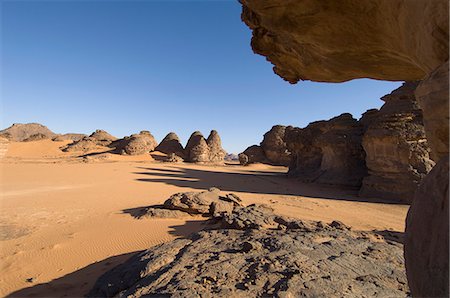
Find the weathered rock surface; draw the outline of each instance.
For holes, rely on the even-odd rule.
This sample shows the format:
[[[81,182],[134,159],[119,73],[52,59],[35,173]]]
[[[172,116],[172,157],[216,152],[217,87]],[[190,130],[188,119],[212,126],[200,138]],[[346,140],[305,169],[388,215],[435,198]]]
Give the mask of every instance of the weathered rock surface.
[[[345,295],[356,296],[400,297],[407,295],[406,277],[404,271],[401,245],[395,242],[372,242],[369,232],[353,232],[338,225],[331,226],[323,223],[297,220],[293,221],[287,218],[278,217],[279,229],[268,229],[258,222],[272,222],[275,217],[269,209],[252,206],[251,216],[247,216],[244,208],[238,208],[233,218],[240,229],[223,229],[204,231],[194,234],[187,239],[179,239],[152,248],[146,251],[139,253],[100,277],[88,295],[90,297],[131,297],[154,296],[190,297],[332,297]]]
[[[60,134],[56,136],[51,140],[56,141],[68,141],[66,140],[78,141],[87,136],[85,134],[71,133],[67,133],[65,134]]]
[[[360,186],[363,178],[366,174],[365,157],[361,143],[363,131],[363,126],[349,114],[344,114],[326,121],[319,121],[311,123],[304,129],[290,127],[286,128],[285,139],[288,150],[291,152],[292,158],[288,174],[307,182],[314,182],[328,184],[350,186]]]
[[[181,218],[192,217],[189,213],[178,210],[175,210],[164,208],[164,206],[160,206],[156,207],[151,207],[145,208],[142,213],[143,214],[139,214],[138,218]]]
[[[108,147],[114,148],[116,152],[125,155],[141,155],[155,150],[157,143],[155,139],[152,134],[148,131],[142,131],[138,134],[134,134],[128,137],[123,138],[110,143]]]
[[[449,4],[448,0],[422,1],[392,0],[363,0],[359,1],[347,0],[337,1],[331,0],[317,1],[241,0],[243,7],[242,18],[253,31],[252,46],[254,51],[265,56],[275,65],[274,71],[289,82],[294,83],[301,80],[336,82],[365,77],[386,80],[423,81],[415,92],[423,112],[425,129],[433,157],[437,163],[448,154],[448,78]],[[406,262],[410,268],[409,281],[414,296],[424,297],[430,296],[420,284],[427,282],[442,290],[438,296],[449,296],[448,279],[444,283],[438,284],[443,279],[431,270],[415,271],[419,268],[440,268],[443,258],[448,263],[449,252],[434,251],[436,241],[428,242],[419,236],[415,238],[413,229],[409,229],[410,237],[418,244],[414,247],[423,247],[422,251],[416,252],[419,258],[407,258],[411,254],[406,254]],[[448,243],[448,213],[441,213],[435,204],[427,204],[428,200],[439,201],[442,196],[433,192],[433,198],[428,195],[415,196],[415,200],[424,200],[420,205],[424,208],[409,213],[408,222],[418,225],[426,224],[429,231],[442,232],[442,242]],[[432,220],[425,216],[440,212],[439,220]],[[442,176],[436,184],[448,185],[448,179]],[[443,164],[444,170],[448,172],[448,165]],[[443,272],[448,276],[448,266]],[[432,182],[424,180],[425,185]],[[445,202],[448,207],[448,195]]]
[[[256,145],[252,145],[238,155],[240,163],[240,164],[245,165],[255,163],[264,163],[268,162],[263,150],[260,146]]]
[[[23,140],[23,142],[29,142],[42,140],[49,139],[49,136],[45,134],[41,133],[38,133],[34,134]]]
[[[448,223],[449,215],[449,162],[448,157],[441,159],[428,175],[423,180],[417,192],[409,210],[406,222],[405,247],[406,270],[412,294],[418,297],[448,297],[449,285],[449,261],[448,257],[449,249],[449,227]]]
[[[229,161],[237,161],[239,160],[239,156],[237,154],[231,153],[229,153],[225,155],[224,160]]]
[[[337,1],[331,0],[317,1],[241,0],[243,6],[242,19],[253,31],[252,44],[253,51],[264,56],[274,65],[274,72],[292,83],[302,80],[330,82],[341,82],[357,78],[371,78],[385,80],[401,80],[412,81],[421,79],[448,59],[448,0],[424,1],[386,0],[373,1],[369,0],[354,1],[350,0]]]
[[[180,163],[184,161],[184,159],[178,155],[174,153],[169,153],[171,154],[168,154],[166,158],[163,160],[164,162],[175,163]]]
[[[156,146],[155,151],[159,151],[168,155],[173,154],[174,154],[182,158],[184,158],[184,150],[182,145],[181,145],[179,137],[173,132],[169,132],[171,133],[167,134],[157,147]]]
[[[289,166],[291,158],[290,153],[287,149],[286,144],[284,140],[285,131],[286,127],[281,125],[275,125],[268,132],[264,134],[263,140],[260,145],[263,151],[265,156],[270,163],[276,165]]]
[[[39,139],[49,139],[53,138],[56,134],[54,133],[45,126],[41,124],[35,123],[28,123],[26,124],[16,123],[11,126],[5,129],[0,131],[0,136],[5,138],[11,141],[15,141],[19,142],[31,138],[30,140],[38,138]]]
[[[193,162],[204,163],[209,161],[209,148],[204,137],[203,136],[198,130],[191,135],[185,148],[185,155],[188,161]]]
[[[91,137],[85,137],[80,140],[67,145],[61,148],[63,152],[84,152],[84,153],[92,151],[103,150],[107,150],[108,148],[100,144],[104,144],[104,142],[100,142],[96,139]]]
[[[207,144],[209,149],[209,162],[216,163],[222,163],[224,162],[224,158],[226,154],[225,150],[222,147],[222,145],[220,137],[217,131],[216,130],[212,130],[206,141]]]
[[[231,210],[235,206],[240,205],[240,199],[230,194],[222,197],[220,189],[212,188],[207,191],[199,192],[188,192],[176,193],[164,202],[164,207],[168,209],[179,210],[193,214],[199,214],[210,215],[227,210]],[[229,205],[228,207],[224,205]],[[214,206],[212,207],[213,202]]]
[[[360,194],[364,196],[372,196],[398,200],[410,203],[420,182],[435,164],[430,158],[422,117],[422,113],[415,98],[414,93],[417,83],[409,82],[382,98],[385,103],[372,121],[363,137],[363,146],[366,153],[366,163],[370,174],[364,178]]]
[[[118,139],[107,132],[103,130],[96,130],[96,131],[92,133],[89,137],[93,139],[97,140],[97,144],[103,146],[107,146],[112,142]]]

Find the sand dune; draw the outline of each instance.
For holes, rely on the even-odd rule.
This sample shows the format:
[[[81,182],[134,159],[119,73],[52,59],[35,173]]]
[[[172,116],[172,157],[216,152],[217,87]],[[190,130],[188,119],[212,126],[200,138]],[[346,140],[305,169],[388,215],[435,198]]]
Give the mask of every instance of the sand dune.
[[[105,153],[89,155],[92,160],[69,153],[63,153],[58,149],[66,143],[45,140],[25,143],[11,143],[4,158],[0,160],[2,171],[0,209],[2,275],[0,277],[0,295],[60,296],[64,295],[79,296],[87,292],[100,274],[126,259],[132,253],[177,237],[181,237],[201,228],[203,219],[197,216],[187,220],[175,219],[150,219],[138,220],[133,217],[133,209],[161,203],[173,193],[182,191],[207,189],[214,186],[226,191],[235,193],[243,199],[244,204],[257,203],[269,204],[280,214],[305,219],[329,221],[339,220],[358,230],[370,230],[403,232],[407,206],[398,204],[391,204],[373,199],[357,197],[354,190],[303,184],[284,177],[285,168],[257,164],[247,167],[235,165],[221,166],[203,166],[185,163],[173,164],[158,162],[149,155],[131,157]],[[107,156],[95,160],[95,156]]]

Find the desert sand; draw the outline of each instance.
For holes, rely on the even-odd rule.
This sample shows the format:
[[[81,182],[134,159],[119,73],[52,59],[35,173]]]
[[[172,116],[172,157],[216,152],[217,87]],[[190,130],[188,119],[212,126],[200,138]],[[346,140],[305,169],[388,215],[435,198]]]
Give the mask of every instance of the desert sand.
[[[357,197],[357,190],[347,189],[337,189],[329,186],[306,184],[285,177],[286,168],[259,164],[244,166],[233,164],[222,166],[209,166],[186,163],[171,164],[159,161],[161,154],[125,156],[102,152],[94,152],[81,157],[73,153],[65,153],[58,149],[68,143],[43,140],[31,142],[11,142],[0,161],[1,169],[0,228],[2,274],[0,278],[0,296],[81,296],[89,290],[99,275],[130,257],[133,253],[176,238],[185,236],[203,227],[205,219],[199,216],[187,219],[137,219],[133,216],[139,208],[164,202],[172,193],[217,187],[227,193],[232,192],[242,198],[244,204],[259,203],[267,204],[274,208],[276,213],[307,220],[341,221],[355,230],[376,230],[382,235],[402,235],[408,205],[394,204],[371,198]]]

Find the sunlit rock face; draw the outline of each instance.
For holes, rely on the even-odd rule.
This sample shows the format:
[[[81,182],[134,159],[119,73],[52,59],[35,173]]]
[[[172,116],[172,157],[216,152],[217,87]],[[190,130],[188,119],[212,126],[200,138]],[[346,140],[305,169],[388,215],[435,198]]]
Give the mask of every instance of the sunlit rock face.
[[[394,0],[324,0],[318,1],[300,0],[240,0],[243,5],[242,20],[253,30],[252,47],[255,52],[264,56],[274,65],[274,71],[286,80],[292,83],[302,80],[330,82],[341,82],[356,78],[370,78],[386,80],[417,80],[422,78],[448,59],[448,2],[440,0],[426,1]]]
[[[324,0],[320,1],[304,0],[240,0],[243,6],[242,19],[253,31],[252,47],[255,52],[265,56],[274,66],[274,72],[291,83],[306,80],[329,82],[340,82],[357,78],[371,78],[383,80],[415,81],[423,80],[415,92],[422,110],[426,134],[437,169],[429,173],[448,173],[448,107],[449,2],[445,0],[422,1],[400,0]],[[409,285],[413,296],[423,297],[436,296],[447,297],[449,293],[448,248],[449,239],[448,234],[448,175],[436,175],[425,178],[414,198],[407,220],[405,248],[405,258]],[[442,191],[432,191],[437,185]],[[422,237],[429,232],[433,237]]]
[[[281,125],[276,125],[271,128],[271,130],[264,134],[264,138],[260,145],[263,151],[265,156],[271,164],[278,165],[288,166],[290,162],[290,153],[287,149],[286,144],[284,140],[285,131],[286,127]]]
[[[366,155],[366,163],[370,174],[364,178],[360,194],[364,196],[380,197],[390,199],[399,200],[410,203],[421,180],[435,164],[430,158],[430,151],[425,134],[422,118],[422,112],[418,106],[414,93],[418,83],[410,81],[382,98],[385,103],[372,119],[363,138],[363,145]]]
[[[288,149],[292,155],[292,160],[288,174],[297,177],[303,181],[308,182],[313,182],[336,185],[352,186],[359,187],[363,178],[367,173],[364,159],[365,155],[361,143],[363,131],[363,126],[349,114],[344,114],[326,121],[319,121],[311,123],[304,129],[289,127],[286,130],[285,139]]]

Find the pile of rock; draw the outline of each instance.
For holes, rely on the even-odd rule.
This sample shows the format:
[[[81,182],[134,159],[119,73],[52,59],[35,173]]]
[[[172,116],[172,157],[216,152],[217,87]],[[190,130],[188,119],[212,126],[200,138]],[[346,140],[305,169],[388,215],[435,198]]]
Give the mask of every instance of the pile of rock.
[[[115,296],[126,297],[159,296],[194,297],[200,296],[223,297],[262,297],[267,295],[277,297],[331,297],[344,295],[393,297],[406,296],[408,292],[401,244],[385,240],[370,232],[355,232],[345,225],[336,221],[329,224],[321,222],[300,220],[275,215],[270,207],[258,205],[241,206],[240,202],[235,204],[236,197],[233,197],[233,208],[216,216],[218,227],[196,233],[186,239],[178,239],[152,248],[137,254],[124,263],[107,272],[97,280],[87,297],[110,297]],[[200,195],[188,194],[177,194],[172,197],[168,205],[174,204],[184,210],[211,214],[212,205],[217,202],[217,191],[213,190]],[[193,203],[200,197],[198,201],[206,204]]]
[[[148,153],[155,150],[156,146],[157,146],[157,142],[152,134],[148,131],[142,131],[138,134],[134,134],[112,142],[108,145],[110,148],[114,148],[114,152],[124,155],[140,155]]]
[[[97,130],[89,136],[83,138],[68,145],[61,149],[65,152],[87,152],[97,150],[106,149],[112,142],[117,140],[117,138],[111,135],[103,130]]]

